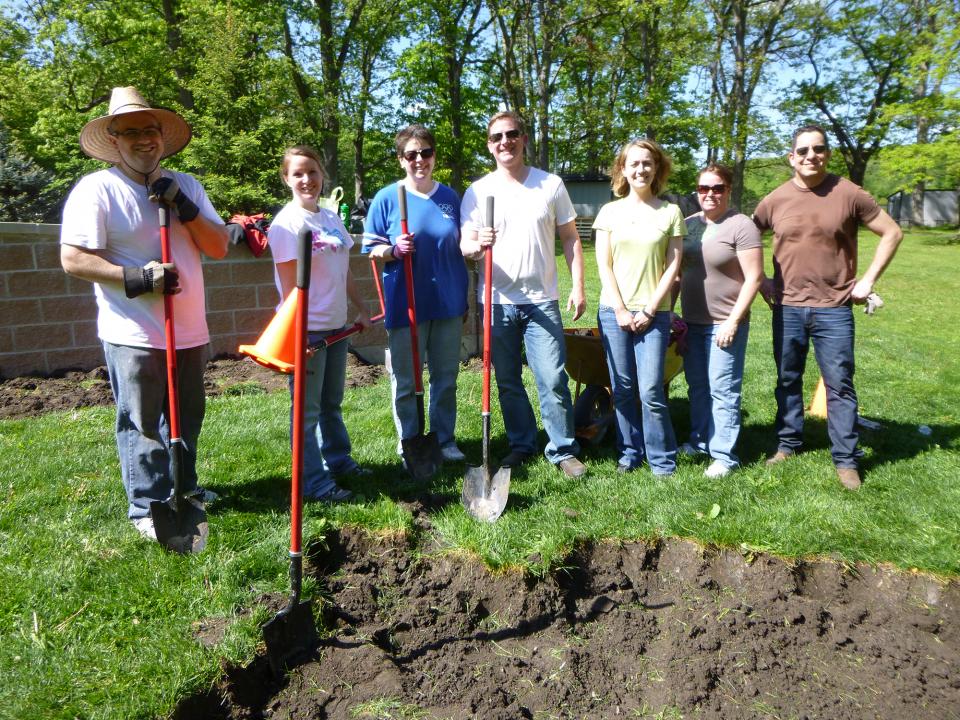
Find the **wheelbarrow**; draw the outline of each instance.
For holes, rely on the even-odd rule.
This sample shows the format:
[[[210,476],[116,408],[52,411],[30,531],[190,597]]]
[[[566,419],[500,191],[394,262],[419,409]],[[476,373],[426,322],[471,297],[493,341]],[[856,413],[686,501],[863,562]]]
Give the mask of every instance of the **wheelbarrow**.
[[[611,383],[599,328],[568,328],[564,330],[566,353],[566,372],[576,383],[574,399],[574,416],[575,436],[581,444],[594,446],[600,444],[614,421],[614,412]],[[664,390],[668,393],[670,383],[683,368],[683,360],[678,350],[686,331],[685,323],[677,319],[673,324],[666,355],[664,374]]]

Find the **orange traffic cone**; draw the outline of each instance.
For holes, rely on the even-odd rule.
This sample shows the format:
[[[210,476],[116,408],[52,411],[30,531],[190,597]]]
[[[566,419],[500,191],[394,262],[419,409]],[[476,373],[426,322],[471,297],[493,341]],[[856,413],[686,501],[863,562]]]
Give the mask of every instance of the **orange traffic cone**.
[[[825,386],[822,375],[812,397],[808,412],[809,414],[817,417],[826,418],[827,414],[826,393]]]
[[[255,345],[241,345],[238,349],[240,353],[248,356],[261,365],[269,369],[288,374],[294,371],[295,351],[297,294],[295,288],[288,296],[259,338]]]

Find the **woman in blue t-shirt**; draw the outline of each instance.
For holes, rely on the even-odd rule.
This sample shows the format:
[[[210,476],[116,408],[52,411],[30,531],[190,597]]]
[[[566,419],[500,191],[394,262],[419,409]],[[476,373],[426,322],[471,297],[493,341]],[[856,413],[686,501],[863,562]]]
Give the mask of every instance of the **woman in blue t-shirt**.
[[[365,220],[364,251],[383,261],[383,278],[388,346],[387,365],[391,374],[394,418],[400,440],[414,438],[419,433],[403,258],[412,252],[412,259],[419,353],[430,369],[429,398],[429,430],[436,433],[445,461],[462,462],[465,458],[455,443],[456,384],[459,367],[463,318],[467,310],[468,275],[459,245],[460,199],[452,189],[432,179],[436,148],[434,135],[422,125],[413,124],[400,131],[395,138],[397,157],[406,177],[378,191],[372,202]],[[402,234],[397,187],[400,183],[406,189],[408,234]]]

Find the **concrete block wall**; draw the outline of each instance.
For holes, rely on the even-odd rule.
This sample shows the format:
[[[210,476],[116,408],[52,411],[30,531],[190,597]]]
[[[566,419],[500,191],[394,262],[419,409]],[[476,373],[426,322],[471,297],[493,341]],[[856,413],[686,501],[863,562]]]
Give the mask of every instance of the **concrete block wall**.
[[[59,225],[0,223],[0,379],[29,374],[48,374],[67,369],[91,369],[104,363],[102,349],[96,334],[96,307],[91,283],[65,275],[59,261]],[[225,260],[204,260],[208,320],[213,354],[236,354],[239,344],[253,344],[273,317],[278,300],[269,252],[256,259],[245,245],[231,247]],[[379,307],[369,259],[359,255],[359,237],[351,261],[351,268],[362,295],[367,298],[369,313],[375,314]],[[381,323],[370,331],[353,337],[352,344],[366,360],[381,362],[386,336]],[[472,320],[464,328],[463,355],[477,351]]]

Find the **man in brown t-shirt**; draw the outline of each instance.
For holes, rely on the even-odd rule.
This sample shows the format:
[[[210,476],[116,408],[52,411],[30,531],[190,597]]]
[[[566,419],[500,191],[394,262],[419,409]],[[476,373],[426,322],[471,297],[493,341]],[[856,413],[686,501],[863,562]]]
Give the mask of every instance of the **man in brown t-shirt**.
[[[773,229],[774,279],[765,279],[760,293],[773,305],[773,346],[778,375],[776,390],[778,450],[766,462],[772,465],[788,459],[801,448],[804,413],[802,381],[810,340],[826,387],[828,424],[832,456],[841,484],[852,491],[861,486],[858,468],[857,398],[853,383],[854,367],[854,324],[851,305],[863,303],[893,257],[902,238],[902,230],[866,191],[846,179],[826,172],[831,153],[824,129],[807,125],[794,132],[789,159],[795,176],[762,199],[753,216],[759,230]],[[882,239],[866,272],[857,280],[857,231],[861,223]]]

